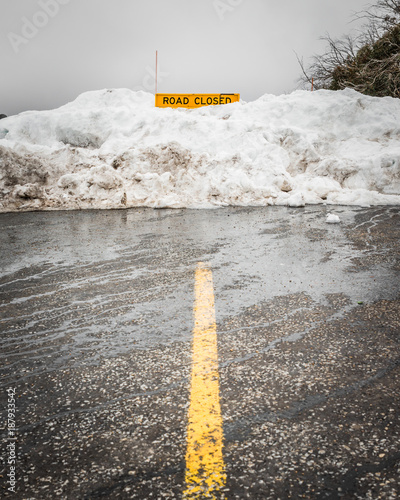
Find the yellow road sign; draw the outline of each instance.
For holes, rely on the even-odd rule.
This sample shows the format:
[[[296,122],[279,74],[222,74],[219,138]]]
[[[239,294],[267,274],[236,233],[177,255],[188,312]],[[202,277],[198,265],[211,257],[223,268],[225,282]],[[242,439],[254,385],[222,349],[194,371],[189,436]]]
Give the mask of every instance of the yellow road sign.
[[[240,101],[240,94],[156,94],[155,99],[155,103],[156,107],[169,107],[176,108],[180,107],[185,108],[195,108],[212,105],[222,105]]]

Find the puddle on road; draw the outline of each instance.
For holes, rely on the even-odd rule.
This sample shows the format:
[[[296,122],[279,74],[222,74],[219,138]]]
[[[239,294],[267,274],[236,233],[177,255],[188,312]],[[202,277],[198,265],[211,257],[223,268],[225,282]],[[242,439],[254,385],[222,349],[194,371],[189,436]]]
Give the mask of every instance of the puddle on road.
[[[93,363],[137,349],[191,340],[194,269],[198,261],[210,261],[214,276],[217,322],[233,317],[256,304],[267,303],[276,297],[304,293],[317,303],[325,305],[329,294],[342,294],[348,298],[351,307],[361,301],[365,303],[397,296],[399,291],[398,251],[396,244],[400,208],[372,208],[315,206],[297,210],[284,207],[250,208],[229,208],[217,210],[156,210],[148,209],[117,211],[51,212],[0,214],[1,270],[0,274],[1,356],[4,377],[45,371],[67,366]],[[338,214],[342,223],[329,226],[325,221],[327,211]]]

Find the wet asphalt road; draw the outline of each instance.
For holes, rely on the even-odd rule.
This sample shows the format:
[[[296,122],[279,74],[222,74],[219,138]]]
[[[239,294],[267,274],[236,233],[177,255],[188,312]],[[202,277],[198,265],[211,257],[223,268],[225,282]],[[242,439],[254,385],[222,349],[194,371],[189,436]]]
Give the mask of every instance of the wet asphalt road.
[[[326,224],[326,206],[293,209],[282,207],[205,210],[137,210],[0,214],[0,328],[2,469],[0,485],[3,497],[20,499],[181,498],[184,487],[186,432],[191,364],[194,272],[199,261],[208,263],[213,274],[217,323],[221,403],[227,483],[221,498],[236,499],[321,498],[394,499],[400,497],[400,245],[400,208],[335,207],[342,223]],[[15,392],[16,442],[10,440],[6,409],[11,387]],[[16,443],[16,494],[7,491],[8,462],[12,442]]]

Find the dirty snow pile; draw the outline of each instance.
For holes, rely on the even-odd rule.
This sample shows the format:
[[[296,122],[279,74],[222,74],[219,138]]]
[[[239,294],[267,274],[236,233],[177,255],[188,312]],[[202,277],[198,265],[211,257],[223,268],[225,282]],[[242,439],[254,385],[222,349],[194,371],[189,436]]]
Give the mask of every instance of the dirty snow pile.
[[[266,95],[253,102],[190,109],[154,108],[154,95],[122,89],[89,92],[81,95],[75,101],[55,110],[38,112],[32,111],[0,120],[0,211],[47,209],[150,207],[185,207],[198,208],[233,205],[277,205],[300,206],[316,203],[362,205],[400,204],[400,100],[391,98],[371,98],[350,90],[337,92],[325,91],[310,92],[297,91],[289,95]]]

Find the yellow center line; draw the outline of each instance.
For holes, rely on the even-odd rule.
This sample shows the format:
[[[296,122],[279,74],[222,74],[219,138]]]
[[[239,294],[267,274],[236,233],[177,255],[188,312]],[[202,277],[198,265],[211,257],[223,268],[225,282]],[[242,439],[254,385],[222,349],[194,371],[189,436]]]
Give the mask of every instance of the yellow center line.
[[[195,277],[195,291],[192,369],[190,403],[188,418],[186,464],[186,472],[185,476],[186,488],[183,494],[183,499],[224,498],[221,489],[225,486],[226,476],[222,450],[223,446],[223,433],[219,394],[218,356],[212,272],[205,264],[199,262]]]

